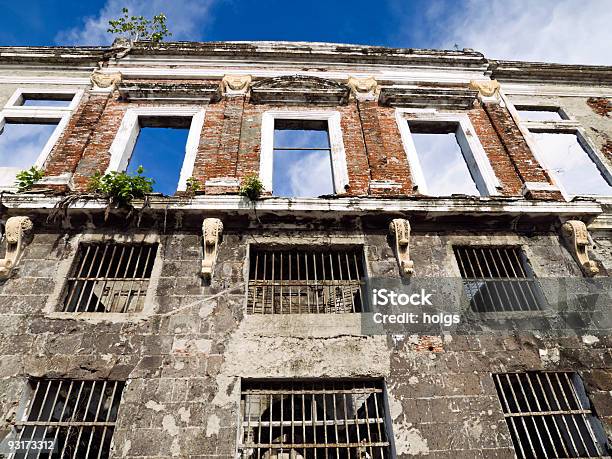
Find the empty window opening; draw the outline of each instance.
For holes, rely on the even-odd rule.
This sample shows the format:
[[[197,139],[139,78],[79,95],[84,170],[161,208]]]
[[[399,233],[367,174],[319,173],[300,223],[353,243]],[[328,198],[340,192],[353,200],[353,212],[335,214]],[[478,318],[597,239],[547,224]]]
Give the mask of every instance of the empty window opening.
[[[466,153],[459,142],[457,132],[460,128],[459,123],[447,122],[416,122],[410,121],[409,126],[421,169],[423,173],[428,195],[437,196],[449,196],[453,194],[481,195],[467,162]]]
[[[185,156],[187,140],[191,121],[191,117],[139,117],[139,134],[128,164],[127,171],[134,174],[140,165],[144,167],[146,176],[155,180],[153,187],[154,191],[167,195],[173,195],[177,189],[181,170]]]
[[[310,382],[291,381],[287,382],[243,382],[241,402],[242,420],[242,432],[240,446],[243,458],[387,458],[391,457],[383,384],[375,381],[347,381],[319,380]]]
[[[558,121],[566,119],[562,114],[558,107],[527,106],[522,106],[518,105],[520,106],[515,106],[520,117],[524,121]]]
[[[531,132],[547,169],[553,173],[568,194],[573,195],[612,195],[612,188],[588,153],[576,133],[558,132]]]
[[[24,106],[58,107],[69,107],[74,98],[75,94],[47,93],[23,93],[21,96],[19,105]]]
[[[593,413],[581,379],[575,372],[530,372],[528,373],[509,373],[493,375],[497,392],[518,458],[569,458],[602,457],[608,454],[605,438],[601,425]]]
[[[52,379],[33,379],[28,382],[26,410],[14,424],[18,441],[47,441],[56,444],[52,455],[44,452],[44,457],[71,458],[82,458],[87,457],[106,458],[110,456],[111,443],[123,390],[125,383],[120,381],[108,381],[104,380],[92,381]],[[11,456],[18,459],[28,457],[28,449]]]
[[[247,310],[248,314],[339,313],[362,312],[361,284],[364,277],[363,254],[362,249],[354,248],[341,249],[337,248],[323,250],[281,249],[276,250],[255,248],[251,248]]]
[[[327,121],[305,120],[294,120],[274,119],[273,182],[273,192],[275,196],[296,197],[315,197],[334,194],[334,180],[332,166],[332,158]]]
[[[90,243],[80,244],[74,262],[71,275],[68,279],[62,303],[62,312],[99,312],[130,313],[142,311],[157,251],[158,244],[123,244],[111,242],[112,243]]]
[[[470,301],[471,308],[476,312],[535,311],[542,310],[543,296],[536,279],[522,250],[518,247],[470,247],[462,246],[453,248],[459,267],[465,291]]]
[[[19,120],[14,121],[9,119],[5,123],[0,133],[0,182],[5,186],[13,186],[15,183],[15,176],[19,171],[30,168],[36,163],[57,126],[58,121],[40,122],[41,121],[32,122]]]

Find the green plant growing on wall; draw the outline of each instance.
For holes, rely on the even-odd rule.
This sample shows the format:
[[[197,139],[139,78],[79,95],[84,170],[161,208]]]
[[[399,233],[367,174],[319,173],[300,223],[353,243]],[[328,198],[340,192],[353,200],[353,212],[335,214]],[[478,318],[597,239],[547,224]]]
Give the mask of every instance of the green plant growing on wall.
[[[16,181],[19,192],[27,191],[38,181],[43,178],[45,174],[43,170],[34,166],[29,169],[20,171],[16,176]]]
[[[250,175],[245,177],[242,181],[241,186],[238,193],[242,196],[248,197],[252,201],[256,201],[261,196],[264,186],[259,177],[255,175]]]
[[[148,19],[143,16],[130,16],[128,8],[122,8],[123,16],[117,19],[109,20],[109,27],[107,30],[109,33],[118,35],[129,40],[131,43],[139,40],[151,42],[152,45],[157,45],[167,37],[172,36],[172,34],[168,29],[166,23],[167,19],[164,13],[156,14],[152,19]]]
[[[186,190],[190,192],[194,193],[201,190],[201,183],[194,177],[189,177],[186,182]]]
[[[154,180],[150,178],[143,176],[144,170],[142,166],[138,166],[135,175],[131,175],[125,172],[116,172],[114,171],[103,174],[97,172],[90,180],[88,186],[89,191],[101,195],[109,200],[109,204],[116,204],[120,206],[130,206],[133,199],[138,198],[143,198],[147,194],[153,191]]]

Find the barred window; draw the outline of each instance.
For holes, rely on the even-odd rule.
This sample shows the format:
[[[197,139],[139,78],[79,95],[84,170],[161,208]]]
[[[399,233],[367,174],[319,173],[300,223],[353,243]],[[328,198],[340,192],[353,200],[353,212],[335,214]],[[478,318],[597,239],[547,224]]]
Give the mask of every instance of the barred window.
[[[129,313],[142,311],[157,251],[158,244],[124,244],[113,242],[103,243],[85,243],[79,245],[70,277],[68,279],[60,309],[65,312],[102,312]]]
[[[541,310],[544,299],[538,283],[522,250],[518,247],[464,247],[454,247],[454,252],[458,263],[465,291],[468,296],[472,310],[479,312],[535,311]]]
[[[329,248],[319,250],[250,248],[250,262],[247,313],[252,314],[330,313],[353,313],[362,311],[361,284],[364,273],[362,249],[354,248]]]
[[[65,458],[109,458],[111,443],[123,390],[125,383],[120,381],[94,381],[51,379],[31,379],[28,385],[27,403],[23,415],[15,422],[16,440],[23,441],[40,441],[53,442],[54,446],[52,456],[48,450],[44,457]],[[29,455],[26,451],[15,453],[14,458],[24,458]],[[29,451],[37,455],[39,451]]]
[[[316,381],[281,381],[267,382],[243,381],[241,404],[242,418],[242,430],[240,446],[243,457],[248,458],[391,458],[389,439],[392,433],[387,428],[383,382],[370,381],[320,380]]]
[[[581,379],[578,374],[571,372],[531,372],[527,373],[516,373],[494,374],[494,382],[510,432],[518,458],[570,458],[599,457],[608,455],[605,436],[598,420],[593,413]]]

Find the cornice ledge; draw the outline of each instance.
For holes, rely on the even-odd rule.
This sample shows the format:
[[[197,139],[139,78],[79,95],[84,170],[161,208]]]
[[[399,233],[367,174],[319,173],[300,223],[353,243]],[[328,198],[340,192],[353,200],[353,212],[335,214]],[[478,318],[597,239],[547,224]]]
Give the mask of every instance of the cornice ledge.
[[[394,107],[417,108],[461,109],[468,109],[472,107],[478,96],[478,90],[467,88],[463,89],[431,87],[395,86],[383,86],[380,91],[379,104]]]
[[[350,214],[375,211],[379,213],[416,212],[425,212],[429,215],[453,214],[478,215],[552,215],[566,219],[577,216],[589,221],[603,213],[602,205],[593,200],[579,200],[570,202],[552,201],[530,201],[520,198],[443,198],[435,199],[411,198],[401,199],[395,198],[348,197],[334,199],[312,198],[264,198],[257,202],[257,209],[264,211],[293,212],[307,211],[338,212]],[[150,195],[149,200],[149,209],[154,210],[214,211],[223,212],[252,212],[252,203],[247,199],[234,195],[195,196],[191,198]],[[9,214],[14,209],[48,212],[61,201],[62,197],[37,194],[12,194],[8,193],[3,195],[3,204],[7,207]],[[105,211],[107,203],[103,200],[88,200],[76,200],[70,207],[71,211]],[[139,207],[143,202],[134,202],[135,207]]]
[[[209,102],[218,100],[220,97],[219,83],[181,83],[157,82],[128,82],[118,84],[118,90],[121,98],[125,100],[160,100],[178,102]]]
[[[276,103],[293,104],[309,103],[314,104],[345,105],[348,102],[350,91],[349,87],[332,80],[313,76],[295,75],[289,75],[262,79],[252,84],[251,89],[251,102],[272,104]]]

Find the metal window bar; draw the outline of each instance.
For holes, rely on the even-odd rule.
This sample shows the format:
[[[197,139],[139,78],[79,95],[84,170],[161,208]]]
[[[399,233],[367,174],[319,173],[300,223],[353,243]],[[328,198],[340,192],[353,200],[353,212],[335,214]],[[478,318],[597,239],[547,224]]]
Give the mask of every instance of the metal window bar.
[[[68,279],[61,306],[62,312],[107,312],[128,313],[142,311],[157,251],[158,244],[124,244],[112,242],[105,243],[88,243],[79,245],[70,277]]]
[[[605,443],[601,441],[603,433],[595,434],[601,429],[593,413],[581,379],[575,372],[528,372],[526,373],[506,373],[493,375],[496,389],[517,455],[520,459],[543,458],[578,458],[607,457],[609,452]]]
[[[93,380],[94,381],[54,379],[31,379],[29,383],[29,396],[24,414],[14,424],[17,441],[41,441],[52,442],[55,446],[52,451],[39,449],[21,450],[12,454],[9,458],[20,459],[44,457],[48,458],[101,459],[110,457],[111,442],[123,390],[125,383],[121,381]]]
[[[465,291],[470,301],[471,308],[476,312],[501,312],[524,311],[537,311],[542,310],[543,296],[536,278],[534,276],[522,251],[519,247],[496,247],[461,246],[453,248],[459,267]]]
[[[361,288],[364,272],[362,251],[356,248],[320,250],[282,249],[276,250],[252,248],[250,254],[250,260],[247,313],[255,314],[346,313],[362,312]]]
[[[350,381],[320,380],[316,381],[264,382],[243,382],[241,402],[242,424],[240,450],[242,458],[288,459],[307,458],[391,458],[382,383],[374,381]]]

